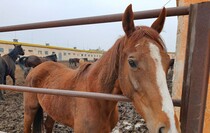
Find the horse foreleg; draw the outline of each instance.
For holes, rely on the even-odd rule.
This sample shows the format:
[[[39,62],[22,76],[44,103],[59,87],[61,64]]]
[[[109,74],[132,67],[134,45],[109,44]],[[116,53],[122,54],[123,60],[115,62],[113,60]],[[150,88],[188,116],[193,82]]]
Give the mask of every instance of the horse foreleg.
[[[13,85],[17,84],[16,83],[15,75],[11,75],[11,77],[13,81]]]
[[[4,76],[3,80],[3,84],[6,85],[6,76]],[[6,94],[5,90],[2,90],[2,94]]]
[[[6,85],[6,76],[4,76],[3,83],[4,84]]]
[[[52,133],[53,127],[55,122],[48,114],[46,120],[44,124],[45,125],[46,133]]]
[[[0,90],[0,100],[5,100],[3,96],[3,90]]]

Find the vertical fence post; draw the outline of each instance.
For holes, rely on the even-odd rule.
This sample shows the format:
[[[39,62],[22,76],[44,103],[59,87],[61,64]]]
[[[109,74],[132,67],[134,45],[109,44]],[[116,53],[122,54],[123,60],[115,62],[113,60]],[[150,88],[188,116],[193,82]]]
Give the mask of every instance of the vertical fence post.
[[[181,119],[181,125],[182,133],[202,133],[203,129],[204,118],[206,102],[207,93],[208,85],[209,72],[210,52],[210,46],[208,38],[208,33],[210,29],[210,2],[201,3],[192,5],[190,7],[189,23],[186,53],[186,57],[184,70],[184,74],[182,98]]]

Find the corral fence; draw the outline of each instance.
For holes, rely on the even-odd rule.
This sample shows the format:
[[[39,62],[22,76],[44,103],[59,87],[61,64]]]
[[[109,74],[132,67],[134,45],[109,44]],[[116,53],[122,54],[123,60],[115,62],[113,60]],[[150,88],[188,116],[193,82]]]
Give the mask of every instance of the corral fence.
[[[209,75],[210,53],[210,2],[205,2],[203,3],[194,4],[187,7],[181,7],[167,8],[167,16],[174,16],[189,15],[189,19],[188,34],[187,43],[185,64],[184,71],[184,77],[182,91],[182,100],[177,99],[173,101],[175,106],[181,106],[181,112],[180,117],[182,133],[203,133],[203,128],[204,118],[206,102],[208,86]],[[35,23],[19,25],[0,27],[0,32],[4,32],[13,31],[34,29],[47,28],[80,25],[91,24],[112,22],[121,21],[122,14],[115,14],[109,15],[73,19],[54,21]],[[74,96],[79,97],[92,98],[96,98],[110,100],[126,101],[130,101],[129,99],[123,96],[107,94],[96,93],[88,92],[80,92],[60,90],[51,90],[28,87],[3,85],[0,85],[0,89],[12,90],[26,92],[43,93],[57,95]],[[135,13],[135,19],[157,18],[161,10],[162,9],[153,10],[136,12]]]

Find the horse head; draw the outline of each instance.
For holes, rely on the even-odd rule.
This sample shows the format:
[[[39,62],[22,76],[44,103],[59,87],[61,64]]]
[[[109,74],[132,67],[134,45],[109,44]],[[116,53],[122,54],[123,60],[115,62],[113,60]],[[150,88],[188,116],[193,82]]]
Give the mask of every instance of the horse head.
[[[170,58],[167,52],[164,44],[159,34],[163,28],[166,15],[166,10],[163,8],[157,20],[153,23],[151,27],[141,26],[134,27],[134,15],[130,4],[125,11],[122,19],[122,23],[125,34],[124,41],[120,55],[119,74],[119,81],[120,87],[124,95],[125,95],[131,99],[138,113],[146,120],[148,128],[151,133],[176,133],[180,132],[179,123],[175,115],[172,100],[169,93],[166,81],[166,74],[169,67]]]
[[[19,55],[24,55],[25,54],[23,49],[22,46],[23,45],[14,45],[15,48],[14,49],[17,53]]]

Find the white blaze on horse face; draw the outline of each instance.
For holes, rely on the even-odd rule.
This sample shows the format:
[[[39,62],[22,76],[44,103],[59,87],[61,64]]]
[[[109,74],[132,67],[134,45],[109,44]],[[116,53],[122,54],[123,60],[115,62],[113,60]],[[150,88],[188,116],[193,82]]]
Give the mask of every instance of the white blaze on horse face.
[[[135,90],[138,90],[139,86],[139,85],[138,81],[131,76],[130,75],[130,79],[133,86]]]
[[[174,115],[174,109],[173,105],[168,89],[167,85],[165,72],[164,72],[161,59],[159,48],[155,45],[151,43],[149,44],[150,54],[153,59],[154,59],[156,70],[156,80],[162,99],[162,111],[165,112],[169,119],[170,124],[170,128],[168,133],[178,133],[177,129],[176,128],[175,120]]]

